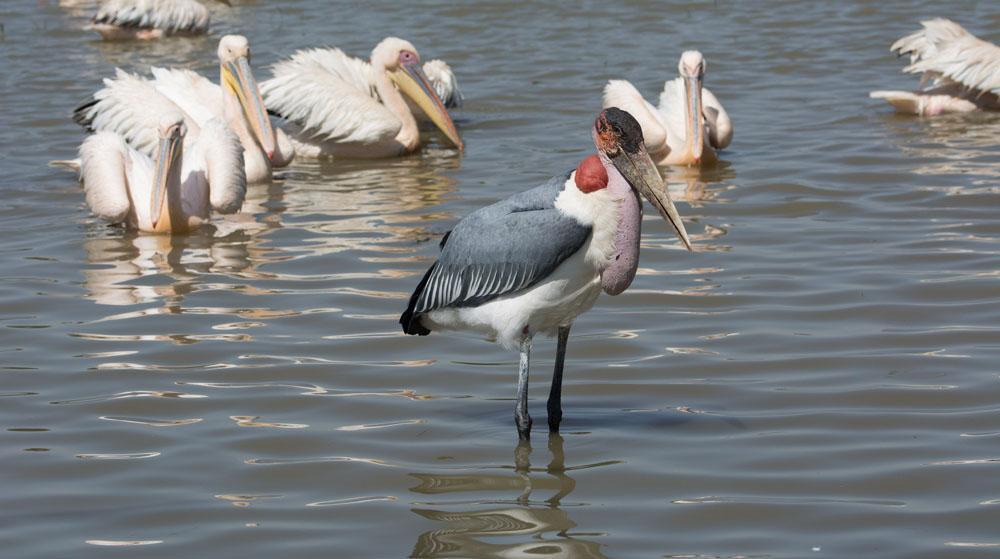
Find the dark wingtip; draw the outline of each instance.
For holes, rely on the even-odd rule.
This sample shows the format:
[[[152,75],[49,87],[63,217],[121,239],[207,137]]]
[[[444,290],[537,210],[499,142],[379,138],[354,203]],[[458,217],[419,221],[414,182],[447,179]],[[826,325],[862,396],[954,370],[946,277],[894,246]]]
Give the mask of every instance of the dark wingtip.
[[[443,249],[445,246],[450,236],[452,231],[449,231],[445,233],[445,234],[442,238],[439,243],[439,249]]]
[[[424,336],[430,334],[430,330],[421,324],[420,315],[415,313],[415,306],[428,281],[430,276],[437,264],[435,263],[428,270],[409,299],[408,307],[402,314],[399,321],[405,334]]]
[[[92,119],[87,117],[86,112],[98,102],[97,99],[91,98],[74,109],[72,117],[73,121],[89,131],[92,131],[91,127],[92,125]]]

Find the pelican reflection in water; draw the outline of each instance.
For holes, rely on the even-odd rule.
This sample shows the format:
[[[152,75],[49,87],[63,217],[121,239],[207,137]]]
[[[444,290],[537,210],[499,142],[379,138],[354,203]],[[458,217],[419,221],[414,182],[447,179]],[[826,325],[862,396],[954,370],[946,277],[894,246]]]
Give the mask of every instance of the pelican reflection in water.
[[[550,433],[548,445],[552,460],[543,469],[530,467],[532,450],[529,443],[521,441],[515,449],[514,464],[511,473],[454,474],[410,474],[420,482],[410,491],[427,496],[420,505],[411,510],[418,515],[442,525],[419,535],[410,556],[422,558],[472,557],[535,558],[540,556],[570,559],[591,559],[604,558],[599,543],[581,538],[600,534],[569,533],[577,526],[561,507],[562,502],[576,488],[576,481],[566,472],[610,465],[605,463],[565,467],[564,439],[557,433]],[[471,510],[456,510],[441,498],[456,493],[481,495],[478,502],[483,505]],[[552,493],[545,500],[532,500],[532,494],[543,491]],[[454,500],[464,506],[472,500],[470,495]],[[508,498],[493,496],[498,492],[504,492]]]
[[[84,241],[84,249],[89,267],[83,269],[85,296],[98,304],[116,306],[147,304],[163,301],[162,312],[180,312],[184,298],[198,289],[201,274],[228,273],[238,272],[242,275],[249,273],[262,262],[259,258],[262,249],[253,247],[255,243],[250,236],[240,231],[214,236],[208,230],[182,237],[140,235],[131,231],[119,236],[91,238]],[[134,281],[147,276],[159,276],[170,281],[145,284]]]
[[[295,276],[263,266],[304,256],[314,256],[336,252],[356,256],[360,250],[383,254],[382,261],[412,258],[413,240],[432,236],[422,225],[415,225],[414,212],[439,205],[455,188],[454,180],[439,172],[459,164],[454,157],[440,158],[425,154],[373,167],[359,163],[306,161],[280,183],[249,185],[240,213],[216,217],[208,227],[184,237],[138,235],[134,232],[100,229],[112,233],[84,240],[84,249],[89,265],[83,270],[86,296],[99,304],[120,306],[164,302],[164,309],[179,308],[185,296],[197,289],[201,274],[231,274],[233,283],[239,282],[245,293],[254,289],[251,281],[279,276],[295,280]],[[309,243],[277,242],[270,235],[274,229],[297,230],[311,239]],[[145,285],[134,280],[157,274],[171,281]],[[372,220],[378,220],[378,227],[373,229]],[[407,246],[393,246],[403,241]]]

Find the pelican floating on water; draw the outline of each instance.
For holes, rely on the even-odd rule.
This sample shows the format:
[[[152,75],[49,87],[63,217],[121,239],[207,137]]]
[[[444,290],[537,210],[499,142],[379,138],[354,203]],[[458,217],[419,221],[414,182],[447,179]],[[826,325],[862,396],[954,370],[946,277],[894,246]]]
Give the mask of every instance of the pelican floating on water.
[[[272,176],[272,168],[287,165],[295,153],[287,136],[272,127],[250,67],[250,46],[245,36],[229,35],[220,40],[218,50],[221,87],[191,70],[152,68],[153,79],[143,78],[117,69],[115,78],[103,80],[105,87],[94,94],[92,99],[74,110],[74,120],[90,130],[113,132],[123,137],[138,150],[150,155],[158,144],[157,124],[165,116],[179,112],[183,114],[191,138],[197,137],[200,128],[213,119],[223,120],[240,140],[243,146],[247,181],[253,183],[268,181]]]
[[[1000,46],[979,39],[951,20],[937,18],[921,22],[924,28],[896,41],[889,49],[899,56],[909,55],[911,63],[902,70],[906,73],[921,74],[921,86],[930,81],[931,86],[914,92],[900,91],[872,91],[869,97],[885,99],[900,113],[930,116],[944,113],[969,112],[980,110],[1000,110]]]
[[[183,115],[176,113],[163,117],[157,129],[157,143],[154,159],[130,147],[122,137],[111,132],[99,132],[86,138],[80,148],[80,171],[88,205],[95,215],[112,223],[121,223],[144,232],[167,233],[184,233],[196,228],[208,220],[212,209],[224,213],[234,213],[240,209],[246,192],[246,186],[240,141],[221,122],[213,121],[202,127],[195,141],[185,142],[186,128]]]
[[[95,31],[105,40],[134,39],[148,40],[161,38],[165,35],[197,35],[207,33],[210,17],[208,9],[196,0],[103,0],[88,29]],[[229,0],[215,0],[228,6]]]
[[[680,77],[665,82],[658,108],[647,102],[633,85],[625,80],[610,80],[604,88],[603,107],[617,106],[631,113],[641,125],[646,148],[657,165],[696,165],[717,160],[716,150],[723,149],[731,143],[733,135],[733,126],[727,113],[713,93],[702,85],[707,64],[699,51],[687,51],[682,54],[678,65]]]
[[[558,431],[561,415],[561,383],[567,340],[574,319],[593,305],[602,290],[611,295],[621,294],[631,283],[637,270],[642,212],[641,196],[647,198],[678,235],[686,248],[690,249],[690,240],[656,168],[646,150],[640,125],[630,114],[617,108],[606,108],[599,115],[592,130],[598,153],[585,158],[575,170],[553,178],[544,184],[481,209],[465,217],[441,240],[441,253],[416,288],[400,321],[405,334],[427,335],[434,329],[471,330],[486,334],[509,348],[519,347],[520,359],[515,419],[520,439],[529,439],[531,423],[526,404],[531,339],[536,334],[558,335],[556,362],[548,405],[550,431]]]
[[[363,158],[391,157],[414,151],[421,143],[415,115],[406,103],[407,98],[417,105],[460,151],[463,144],[442,100],[420,65],[420,58],[414,46],[406,40],[390,37],[379,43],[372,52],[370,63],[347,55],[337,48],[300,50],[272,67],[274,78],[260,84],[267,108],[299,128],[293,132],[297,153],[312,156],[328,155]]]

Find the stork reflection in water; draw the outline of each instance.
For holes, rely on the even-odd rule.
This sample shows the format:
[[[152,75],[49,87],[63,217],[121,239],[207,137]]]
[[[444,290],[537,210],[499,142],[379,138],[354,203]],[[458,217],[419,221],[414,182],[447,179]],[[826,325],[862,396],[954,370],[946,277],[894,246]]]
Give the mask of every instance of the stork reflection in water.
[[[568,472],[606,466],[611,462],[567,466],[562,435],[550,433],[547,448],[552,458],[543,468],[532,468],[531,463],[532,449],[529,443],[520,440],[514,452],[513,473],[478,472],[457,474],[419,473],[409,474],[420,482],[410,490],[421,495],[434,496],[463,493],[462,502],[471,501],[497,503],[501,505],[470,510],[442,510],[438,508],[413,508],[413,513],[442,525],[419,535],[410,557],[432,558],[441,557],[491,557],[532,558],[541,556],[570,559],[605,559],[598,542],[583,539],[570,533],[577,525],[571,518],[563,502],[576,488],[577,482]],[[540,492],[552,492],[543,499],[534,496]],[[509,497],[496,497],[496,493],[507,493]]]

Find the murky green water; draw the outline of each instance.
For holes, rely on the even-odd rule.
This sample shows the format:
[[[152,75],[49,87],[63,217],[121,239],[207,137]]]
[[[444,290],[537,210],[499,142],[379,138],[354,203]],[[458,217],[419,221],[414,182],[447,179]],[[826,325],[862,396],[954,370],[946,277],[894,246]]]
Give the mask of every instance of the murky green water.
[[[913,86],[887,46],[927,16],[948,15],[995,41],[1000,9],[990,2],[864,4],[728,2],[557,5],[333,5],[321,0],[243,1],[217,11],[213,37],[149,44],[102,44],[80,29],[86,18],[50,1],[6,0],[0,7],[0,166],[0,540],[4,557],[894,557],[995,557],[1000,551],[1000,147],[1000,115],[915,119],[895,117],[866,91]],[[362,55],[389,33],[410,39],[426,58],[443,58],[454,66],[467,99],[457,122],[469,149],[461,158],[437,136],[418,156],[383,162],[296,162],[281,182],[252,189],[243,212],[195,235],[171,239],[130,235],[92,219],[73,178],[44,164],[71,156],[83,136],[68,114],[115,66],[182,65],[214,74],[215,41],[229,31],[249,35],[259,71],[299,47],[332,44]],[[569,348],[562,439],[544,433],[544,403],[554,343],[536,343],[531,403],[538,427],[531,447],[518,447],[511,415],[517,357],[472,335],[403,336],[395,320],[449,227],[471,210],[563,172],[592,150],[589,132],[605,79],[626,77],[652,98],[685,48],[700,48],[708,60],[707,84],[730,110],[737,133],[722,165],[697,177],[678,171],[668,178],[699,251],[684,253],[662,223],[648,217],[639,276],[628,293],[603,299],[576,323]]]

